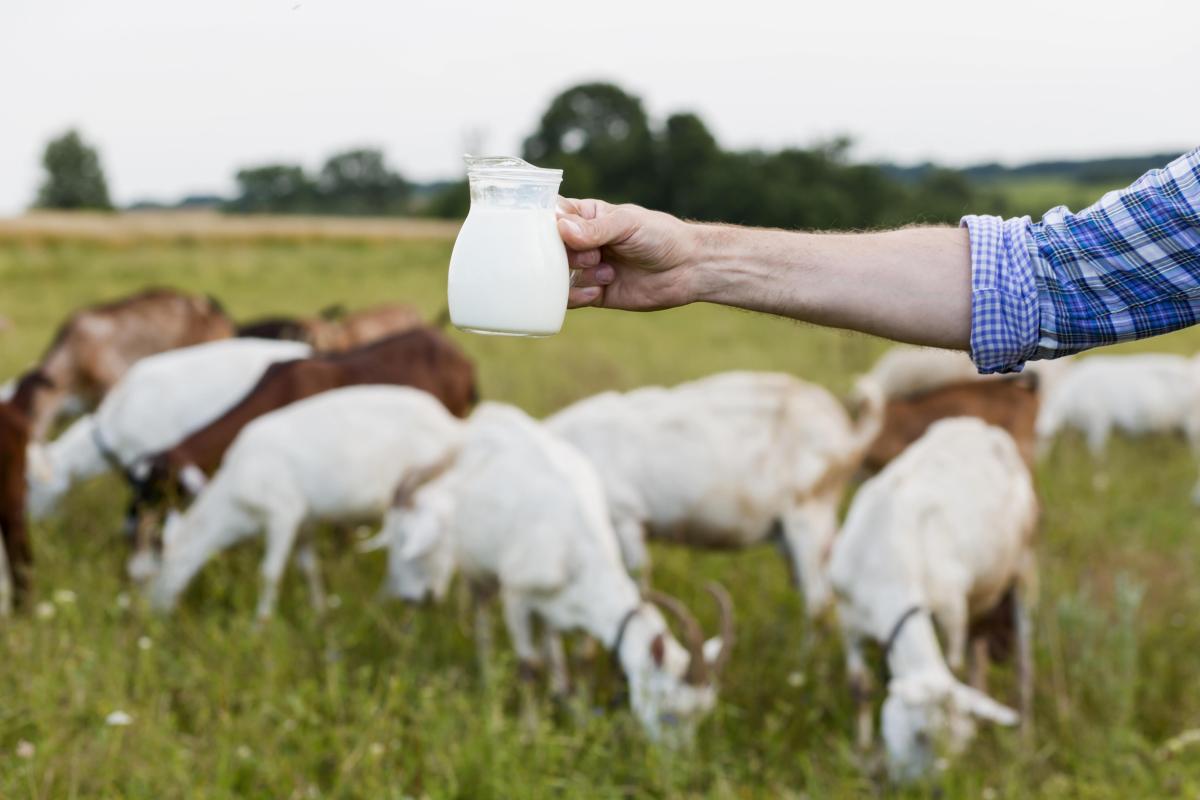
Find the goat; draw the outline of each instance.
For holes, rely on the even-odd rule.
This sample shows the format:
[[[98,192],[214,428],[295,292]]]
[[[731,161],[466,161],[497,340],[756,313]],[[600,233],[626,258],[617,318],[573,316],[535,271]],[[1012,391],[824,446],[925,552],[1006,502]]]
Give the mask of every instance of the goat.
[[[328,390],[354,385],[407,385],[430,392],[456,416],[465,417],[478,398],[473,364],[449,338],[434,328],[421,327],[340,353],[326,354],[272,364],[240,400],[207,424],[196,428],[167,449],[146,456],[130,471],[134,478],[134,502],[130,510],[130,523],[137,532],[137,548],[140,553],[155,545],[151,532],[157,529],[157,512],[166,500],[192,496],[203,486],[204,477],[215,472],[223,455],[240,431],[254,419],[294,402]]]
[[[1184,356],[1160,354],[1122,356],[1095,356],[1082,359],[1063,375],[1042,406],[1036,428],[1039,450],[1045,455],[1056,436],[1064,429],[1075,428],[1083,433],[1091,455],[1098,460],[1104,456],[1109,436],[1114,429],[1136,436],[1159,433],[1185,433],[1196,448],[1200,446],[1197,364]]]
[[[547,427],[583,451],[601,476],[626,565],[633,571],[647,566],[646,536],[709,548],[741,548],[777,537],[786,551],[794,580],[803,587],[808,614],[816,616],[830,603],[829,588],[824,571],[828,550],[837,527],[837,511],[845,486],[858,467],[862,455],[879,430],[883,401],[873,392],[856,427],[828,391],[784,374],[732,371],[670,388],[648,387],[623,394],[608,392],[581,401],[547,418]]]
[[[8,616],[15,601],[18,605],[28,596],[33,559],[25,512],[26,494],[25,471],[26,453],[30,436],[30,424],[26,415],[11,403],[0,402],[0,533],[4,539],[0,552],[3,562],[0,566],[0,616]]]
[[[884,409],[882,429],[871,444],[863,460],[863,469],[876,473],[922,436],[931,424],[939,419],[962,416],[976,417],[1004,429],[1013,437],[1024,460],[1032,467],[1036,448],[1035,429],[1039,404],[1038,380],[1036,375],[1021,375],[993,380],[974,380],[953,383],[908,396],[888,398]]]
[[[37,519],[49,514],[73,483],[115,469],[123,472],[148,453],[155,452],[178,440],[187,432],[207,422],[239,398],[272,362],[309,355],[311,348],[300,343],[241,339],[228,339],[175,350],[142,359],[126,373],[93,414],[83,416],[50,444],[34,443],[29,447],[27,469],[30,513]]]
[[[383,517],[403,476],[446,459],[458,443],[462,425],[430,394],[416,389],[390,386],[356,386],[325,392],[259,418],[244,428],[228,451],[220,469],[185,513],[171,512],[164,527],[162,561],[148,564],[139,579],[149,580],[148,595],[157,610],[170,610],[197,571],[216,553],[255,534],[265,533],[266,543],[257,615],[263,621],[273,613],[280,579],[295,546],[298,563],[308,580],[314,607],[323,608],[323,594],[310,531],[301,529],[316,521],[351,521]]]
[[[1013,726],[1018,714],[984,694],[985,648],[975,641],[974,688],[960,683],[953,673],[965,664],[969,622],[1000,604],[1011,591],[1014,606],[1021,707],[1027,725],[1030,719],[1032,675],[1029,623],[1024,604],[1037,582],[1032,542],[1039,510],[1030,473],[1009,434],[975,418],[954,418],[935,422],[921,438],[861,488],[854,499],[833,550],[829,571],[836,596],[851,687],[858,702],[858,744],[865,749],[871,745],[872,727],[868,692],[871,682],[862,647],[866,640],[882,643],[891,677],[882,711],[882,728],[889,768],[894,778],[908,781],[926,774],[941,750],[950,756],[962,750],[974,733],[972,717]],[[933,622],[944,630],[948,651],[944,660]]]
[[[860,379],[868,379],[871,387],[881,393],[885,399],[902,398],[919,394],[951,384],[989,379],[978,374],[969,356],[965,352],[903,345],[893,347],[886,351]],[[866,391],[856,387],[854,394]]]
[[[31,418],[33,441],[42,441],[65,406],[73,397],[86,409],[94,408],[135,362],[147,356],[180,347],[230,337],[234,331],[233,325],[217,302],[211,298],[185,294],[169,289],[150,289],[119,300],[78,310],[64,322],[34,372],[41,384],[39,391],[29,393],[27,406],[20,409]]]
[[[306,342],[321,352],[340,351],[370,343],[386,336],[397,334],[426,324],[422,314],[414,308],[406,305],[393,304],[373,307],[348,313],[340,306],[331,306],[312,318],[298,318],[278,316],[262,318],[238,327],[237,336],[289,339]]]
[[[463,571],[473,582],[498,584],[506,625],[525,676],[541,665],[533,630],[535,619],[544,623],[541,645],[549,661],[561,672],[562,653],[558,632],[584,630],[609,648],[629,681],[631,708],[652,738],[688,737],[700,718],[714,707],[716,696],[715,680],[728,657],[733,635],[732,607],[723,588],[711,588],[721,610],[721,636],[704,643],[699,625],[681,603],[659,593],[647,593],[646,603],[625,569],[605,504],[603,486],[594,468],[580,453],[515,407],[486,403],[468,421],[460,450],[449,467],[421,486],[407,486],[399,494],[381,535],[390,545],[387,592],[409,599],[443,598],[455,569]],[[677,643],[655,603],[678,619],[686,633],[686,646]]]

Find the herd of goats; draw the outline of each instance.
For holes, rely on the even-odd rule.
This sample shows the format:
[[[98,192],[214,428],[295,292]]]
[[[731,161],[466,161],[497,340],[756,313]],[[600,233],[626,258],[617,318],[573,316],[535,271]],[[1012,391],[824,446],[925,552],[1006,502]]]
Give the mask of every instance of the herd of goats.
[[[382,529],[362,549],[387,548],[386,595],[418,602],[445,597],[454,574],[464,575],[480,601],[497,595],[522,674],[545,673],[557,690],[568,685],[561,633],[581,630],[609,650],[627,681],[631,710],[653,739],[685,738],[716,703],[719,673],[730,656],[734,632],[732,598],[716,583],[707,587],[719,611],[719,634],[706,640],[697,619],[679,600],[652,589],[647,537],[698,547],[731,549],[772,542],[781,549],[814,619],[832,607],[844,642],[849,686],[858,703],[857,744],[873,746],[873,679],[864,647],[879,645],[888,674],[880,721],[886,764],[898,781],[924,776],[970,741],[977,721],[1030,724],[1032,668],[1029,604],[1035,583],[1034,536],[1039,511],[1031,465],[1061,429],[1078,428],[1099,457],[1110,432],[1181,432],[1200,447],[1195,368],[1187,358],[1161,355],[1067,359],[1035,366],[1016,376],[977,376],[965,355],[913,348],[893,348],[856,382],[849,407],[820,386],[780,373],[726,372],[670,388],[652,387],[589,396],[539,422],[511,405],[478,401],[474,366],[438,324],[402,305],[237,326],[212,299],[156,288],[70,315],[37,365],[4,387],[0,411],[0,527],[3,533],[0,598],[4,611],[27,602],[34,566],[26,519],[51,515],[73,484],[105,472],[120,474],[128,484],[129,573],[157,609],[170,610],[197,572],[218,552],[260,533],[265,540],[257,614],[269,618],[293,552],[318,610],[325,604],[313,525],[383,519]],[[1016,661],[1019,712],[988,697],[985,684],[989,658],[1008,654]],[[843,518],[838,513],[846,492],[866,475]],[[75,417],[56,439],[46,438],[67,416]]]

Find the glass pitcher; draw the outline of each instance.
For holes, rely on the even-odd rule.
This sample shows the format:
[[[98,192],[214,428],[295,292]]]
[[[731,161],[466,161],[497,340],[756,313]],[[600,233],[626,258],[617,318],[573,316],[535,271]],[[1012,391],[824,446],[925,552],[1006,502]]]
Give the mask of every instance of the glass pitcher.
[[[448,280],[448,304],[451,321],[457,328],[478,333],[520,336],[547,336],[559,332],[565,315],[570,276],[565,247],[557,231],[555,210],[562,170],[540,168],[514,157],[477,157],[465,156],[472,205],[452,251]]]

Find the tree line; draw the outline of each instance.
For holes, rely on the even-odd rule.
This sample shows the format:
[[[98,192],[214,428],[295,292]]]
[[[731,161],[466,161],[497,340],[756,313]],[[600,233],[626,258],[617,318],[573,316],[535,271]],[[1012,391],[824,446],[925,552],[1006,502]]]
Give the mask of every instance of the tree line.
[[[1005,178],[1061,177],[1070,180],[1130,180],[1151,166],[1166,164],[1171,155],[1070,162],[1046,162],[1014,168],[991,164],[956,171],[928,164],[909,167],[851,162],[849,139],[841,138],[809,147],[768,150],[725,150],[698,114],[679,112],[654,125],[638,97],[609,82],[574,85],[554,98],[523,145],[521,155],[533,164],[564,169],[563,195],[642,204],[692,219],[804,229],[863,229],[917,222],[954,222],[965,212],[1008,213],[1030,209],[1014,208],[996,183]],[[412,184],[388,164],[381,149],[357,148],[334,154],[314,173],[293,162],[249,166],[236,172],[236,194],[219,205],[230,213],[465,216],[470,205],[465,179],[424,186]],[[60,208],[111,207],[97,153],[73,131],[47,145],[43,161],[47,177],[38,198],[38,206]]]

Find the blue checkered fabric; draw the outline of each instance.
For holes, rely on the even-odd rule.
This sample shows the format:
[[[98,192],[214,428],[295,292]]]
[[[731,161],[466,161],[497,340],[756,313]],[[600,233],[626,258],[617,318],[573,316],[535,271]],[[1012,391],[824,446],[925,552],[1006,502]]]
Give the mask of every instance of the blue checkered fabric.
[[[1097,203],[1075,214],[1062,205],[1047,212],[1040,222],[1032,223],[1029,217],[1008,219],[992,216],[965,216],[960,223],[969,230],[973,275],[971,353],[979,372],[1018,372],[1027,360],[1052,358],[1103,345],[1157,335],[1195,324],[1200,318],[1200,151],[1198,147],[1158,170],[1151,170],[1126,189],[1106,193]]]

